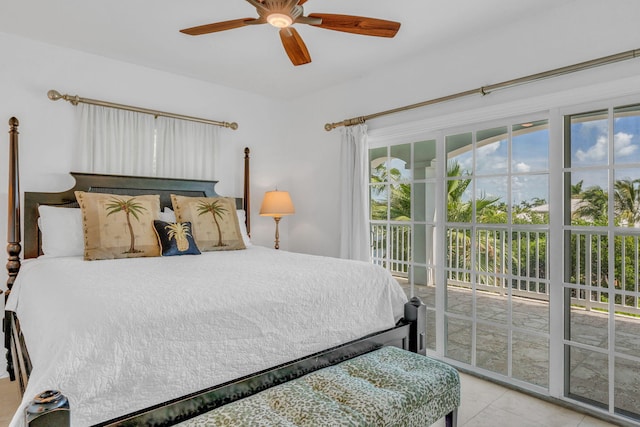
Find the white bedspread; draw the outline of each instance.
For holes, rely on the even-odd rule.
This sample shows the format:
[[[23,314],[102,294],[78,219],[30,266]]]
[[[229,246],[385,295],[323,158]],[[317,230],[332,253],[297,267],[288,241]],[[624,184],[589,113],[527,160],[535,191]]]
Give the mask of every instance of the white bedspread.
[[[12,422],[12,426],[23,426],[23,408],[37,393],[49,389],[60,389],[70,400],[73,426],[85,426],[103,421],[328,348],[392,326],[403,314],[404,292],[387,271],[371,264],[298,254],[251,246],[247,250],[210,253],[197,256],[131,259],[87,262],[79,258],[47,258],[25,262],[7,304],[7,309],[17,312],[34,367],[22,405]]]

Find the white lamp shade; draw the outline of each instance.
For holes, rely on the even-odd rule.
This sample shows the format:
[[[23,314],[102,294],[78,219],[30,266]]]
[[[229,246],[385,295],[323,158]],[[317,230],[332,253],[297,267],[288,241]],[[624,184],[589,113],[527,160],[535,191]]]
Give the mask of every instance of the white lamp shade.
[[[266,216],[279,217],[287,215],[291,215],[295,213],[295,209],[291,200],[289,193],[286,191],[280,191],[276,190],[266,192],[261,206],[260,213],[261,216]]]

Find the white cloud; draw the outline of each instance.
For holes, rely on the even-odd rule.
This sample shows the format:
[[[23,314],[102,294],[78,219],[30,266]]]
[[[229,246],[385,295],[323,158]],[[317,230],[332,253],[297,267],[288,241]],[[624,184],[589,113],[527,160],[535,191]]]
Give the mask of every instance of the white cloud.
[[[576,156],[579,161],[599,161],[607,158],[608,145],[607,136],[599,136],[595,144],[586,151],[580,149],[576,151]]]
[[[498,141],[498,142],[493,143],[482,146],[477,148],[476,152],[478,157],[484,157],[492,155],[494,153],[500,148],[502,141]]]
[[[617,156],[628,156],[632,154],[637,151],[639,147],[637,144],[633,144],[632,140],[635,135],[622,132],[618,132],[614,137],[614,143],[615,151]]]
[[[515,172],[528,172],[531,170],[531,166],[523,162],[520,162],[515,165]]]

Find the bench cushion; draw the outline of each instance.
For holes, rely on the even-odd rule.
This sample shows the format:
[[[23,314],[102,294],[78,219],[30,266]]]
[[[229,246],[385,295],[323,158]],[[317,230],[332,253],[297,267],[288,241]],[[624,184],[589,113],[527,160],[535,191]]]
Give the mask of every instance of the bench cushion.
[[[205,414],[179,424],[183,427],[210,426],[342,426],[428,426],[458,407],[460,402],[460,383],[457,371],[448,365],[430,358],[394,347],[384,347],[374,351],[323,369],[213,410]]]

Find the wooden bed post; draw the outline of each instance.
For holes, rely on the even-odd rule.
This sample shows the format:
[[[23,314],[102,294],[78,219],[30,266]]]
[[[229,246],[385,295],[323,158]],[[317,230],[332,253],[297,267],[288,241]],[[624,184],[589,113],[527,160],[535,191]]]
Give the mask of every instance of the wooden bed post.
[[[251,150],[247,147],[245,147],[244,152],[244,181],[243,204],[243,208],[245,211],[245,220],[247,233],[249,237],[251,236],[250,223],[250,169],[249,165],[250,159],[249,155]]]
[[[18,152],[18,130],[19,122],[17,118],[13,117],[9,120],[10,130],[9,172],[8,199],[8,218],[7,251],[9,255],[8,262],[6,266],[9,277],[7,283],[8,290],[6,294],[5,299],[7,298],[10,292],[21,265],[19,256],[21,251],[20,209],[19,169]]]
[[[13,117],[9,120],[10,131],[9,166],[8,197],[8,219],[7,250],[9,257],[6,266],[8,272],[7,291],[5,295],[5,303],[9,296],[20,267],[21,238],[20,227],[20,201],[19,178],[18,143],[18,130],[19,122],[17,118]],[[10,375],[11,381],[15,380],[15,376],[11,346],[11,333],[12,335],[10,312],[5,312],[3,323],[4,338],[6,351],[7,369]]]

